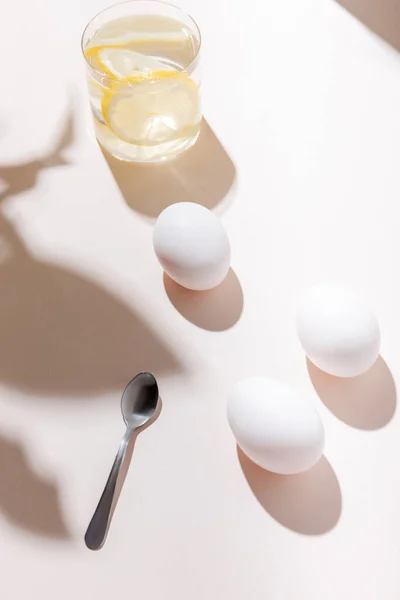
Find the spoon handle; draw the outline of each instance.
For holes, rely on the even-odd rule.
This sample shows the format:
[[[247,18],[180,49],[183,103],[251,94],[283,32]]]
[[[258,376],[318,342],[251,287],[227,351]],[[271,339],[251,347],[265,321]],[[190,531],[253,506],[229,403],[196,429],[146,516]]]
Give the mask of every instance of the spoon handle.
[[[111,514],[117,481],[121,466],[125,457],[128,445],[133,432],[132,428],[128,428],[120,444],[119,449],[110,472],[107,482],[98,504],[85,534],[85,542],[87,547],[92,550],[97,550],[101,548],[105,542],[110,524],[111,518]]]

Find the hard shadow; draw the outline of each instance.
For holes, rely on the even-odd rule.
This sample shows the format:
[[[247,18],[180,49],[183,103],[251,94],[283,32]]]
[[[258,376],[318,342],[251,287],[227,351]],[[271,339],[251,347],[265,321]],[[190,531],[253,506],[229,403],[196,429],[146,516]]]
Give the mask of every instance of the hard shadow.
[[[342,498],[339,482],[328,460],[323,456],[316,465],[306,472],[296,475],[277,475],[263,469],[251,461],[238,447],[238,456],[241,467],[252,492],[262,507],[278,522],[292,531],[306,535],[319,535],[327,533],[335,527],[340,518],[342,507]]]
[[[17,195],[30,189],[34,188],[41,173],[46,169],[69,165],[69,161],[64,157],[63,152],[68,149],[74,139],[74,119],[72,109],[65,116],[62,124],[60,124],[60,132],[59,137],[55,145],[49,152],[29,161],[17,164],[4,165],[0,165],[0,202]]]
[[[221,331],[226,330],[232,327],[237,323],[241,316],[244,302],[243,293],[240,283],[234,271],[230,269],[226,278],[221,284],[212,290],[202,291],[195,291],[184,288],[175,282],[164,272],[164,284],[165,290],[169,299],[178,312],[189,321],[201,328],[211,331]]]
[[[345,423],[355,428],[363,430],[375,430],[383,427],[390,422],[396,412],[396,389],[393,377],[386,363],[382,358],[378,357],[376,363],[365,373],[360,376],[351,378],[338,378],[321,371],[307,358],[307,368],[312,383],[318,395],[327,408],[338,418]]]
[[[128,163],[116,159],[103,149],[101,149],[123,197],[130,208],[152,219],[156,219],[165,208],[172,204],[180,202],[192,202],[200,204],[210,209],[215,208],[227,195],[235,180],[235,168],[232,161],[206,121],[203,119],[198,140],[190,149],[173,159],[164,162],[154,163]]]
[[[0,327],[0,381],[38,395],[92,395],[115,389],[123,389],[128,381],[139,371],[152,371],[156,377],[169,372],[179,372],[182,367],[171,349],[141,316],[109,290],[77,273],[50,262],[35,259],[29,252],[16,229],[3,213],[0,206]],[[0,165],[0,177],[3,183],[0,201],[4,201],[33,188],[42,170],[67,164],[63,152],[73,140],[73,117],[68,115],[58,143],[47,155],[23,164],[8,166]]]
[[[11,523],[34,534],[56,539],[66,539],[70,537],[61,509],[58,489],[56,483],[42,478],[34,472],[29,464],[26,452],[20,444],[16,441],[0,437],[0,511],[7,519]]]
[[[138,371],[152,371],[156,377],[166,373],[180,372],[181,366],[173,352],[142,317],[111,293],[96,283],[55,265],[35,260],[27,255],[20,254],[11,258],[7,263],[0,266],[0,288],[4,291],[0,296],[0,379],[8,384],[36,394],[57,395],[63,394],[74,395],[103,393],[113,389],[123,389],[126,384]]]
[[[335,0],[355,17],[398,51],[400,51],[400,4],[399,0]]]

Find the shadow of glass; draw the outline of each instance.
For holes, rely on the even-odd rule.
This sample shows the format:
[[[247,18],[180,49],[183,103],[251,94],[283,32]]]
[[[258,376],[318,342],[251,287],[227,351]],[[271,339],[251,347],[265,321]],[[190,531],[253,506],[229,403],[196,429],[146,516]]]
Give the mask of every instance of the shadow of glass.
[[[339,482],[328,460],[323,456],[316,465],[306,472],[296,475],[279,475],[266,471],[251,461],[238,446],[237,450],[240,464],[247,481],[254,495],[266,512],[278,522],[288,529],[306,535],[322,535],[333,529],[339,521],[342,508],[342,498]]]
[[[39,395],[91,395],[115,389],[123,389],[128,381],[139,371],[151,371],[157,376],[181,371],[181,365],[172,351],[141,317],[115,295],[98,284],[55,264],[37,260],[29,253],[17,231],[0,211],[0,286],[3,292],[0,296],[0,379],[11,385]],[[68,113],[57,144],[45,155],[35,160],[16,165],[0,165],[0,179],[3,184],[0,201],[4,201],[34,187],[42,169],[68,164],[62,153],[73,141],[73,115]]]
[[[338,378],[321,371],[307,358],[307,368],[312,383],[318,395],[327,408],[338,418],[345,423],[355,428],[363,430],[375,430],[383,427],[390,422],[396,412],[396,389],[393,377],[387,365],[382,357],[378,357],[376,363],[365,373],[360,376],[352,378]]]
[[[59,495],[56,483],[43,479],[32,470],[25,451],[18,442],[0,437],[0,512],[14,525],[37,535],[55,539],[69,539],[70,535],[64,520],[60,504]]]
[[[212,290],[202,291],[196,291],[185,289],[175,282],[164,272],[164,284],[165,290],[169,299],[178,312],[189,321],[201,328],[211,331],[223,331],[232,327],[237,323],[241,316],[243,309],[244,302],[243,293],[240,283],[234,271],[230,268],[227,276],[221,284]]]
[[[399,0],[336,0],[339,4],[370,29],[397,50],[400,51],[400,4]]]
[[[127,163],[114,158],[106,151],[102,149],[103,154],[126,202],[130,208],[152,219],[156,219],[165,208],[172,204],[180,202],[192,202],[200,204],[210,209],[215,208],[225,197],[234,183],[235,177],[235,168],[232,161],[206,121],[203,119],[198,140],[190,149],[173,159],[164,162],[154,163]]]

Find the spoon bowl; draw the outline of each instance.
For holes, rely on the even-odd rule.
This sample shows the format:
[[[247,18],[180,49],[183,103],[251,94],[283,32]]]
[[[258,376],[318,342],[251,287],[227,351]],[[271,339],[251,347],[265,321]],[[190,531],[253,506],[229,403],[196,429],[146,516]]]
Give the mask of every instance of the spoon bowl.
[[[155,377],[150,373],[144,372],[137,375],[129,382],[124,391],[121,400],[121,412],[126,425],[133,430],[144,426],[153,417],[158,405],[159,395],[158,387]]]

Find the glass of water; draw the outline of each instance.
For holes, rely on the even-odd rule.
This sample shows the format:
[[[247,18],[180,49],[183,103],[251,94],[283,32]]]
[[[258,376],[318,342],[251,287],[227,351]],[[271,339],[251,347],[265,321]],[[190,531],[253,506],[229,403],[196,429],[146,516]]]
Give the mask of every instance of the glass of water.
[[[200,94],[199,55],[201,43],[200,31],[193,19],[177,7],[157,0],[130,0],[106,9],[93,18],[87,26],[82,36],[82,50],[85,57],[90,100],[97,139],[106,150],[115,157],[123,161],[146,162],[163,160],[174,156],[193,145],[199,134],[201,118]]]

